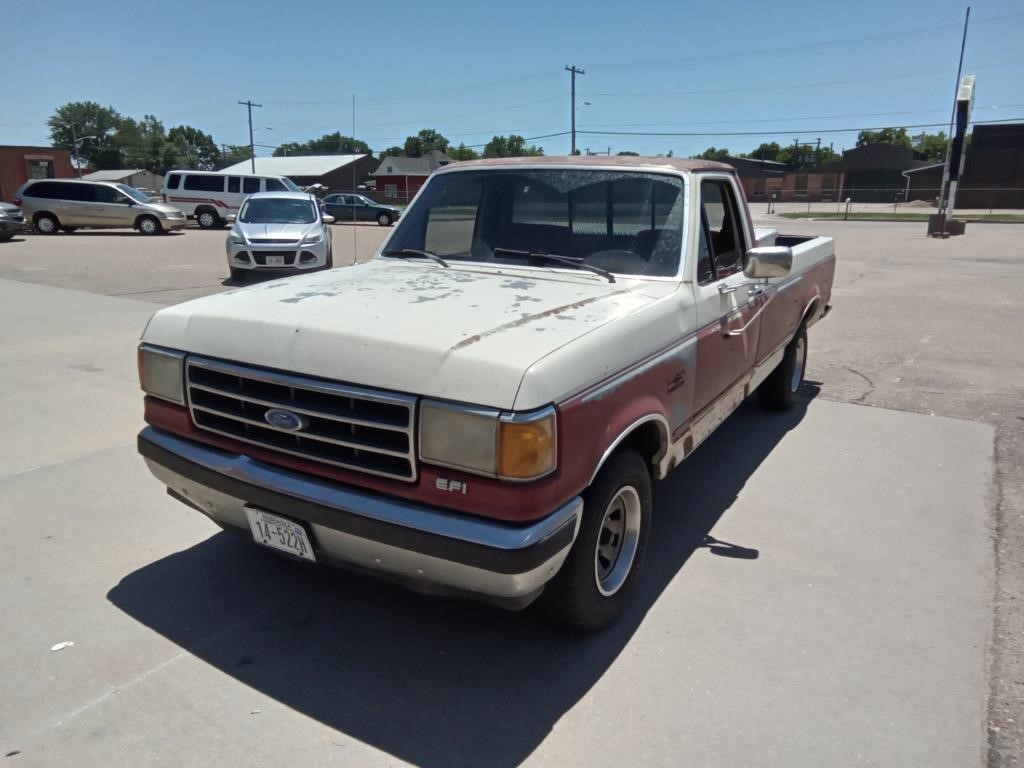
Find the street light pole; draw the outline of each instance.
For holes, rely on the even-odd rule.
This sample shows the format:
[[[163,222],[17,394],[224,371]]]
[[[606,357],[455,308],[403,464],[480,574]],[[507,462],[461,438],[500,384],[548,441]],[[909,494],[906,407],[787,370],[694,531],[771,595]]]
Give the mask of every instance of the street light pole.
[[[571,154],[576,155],[576,76],[585,74],[584,70],[574,65],[566,65],[565,70],[571,72]]]

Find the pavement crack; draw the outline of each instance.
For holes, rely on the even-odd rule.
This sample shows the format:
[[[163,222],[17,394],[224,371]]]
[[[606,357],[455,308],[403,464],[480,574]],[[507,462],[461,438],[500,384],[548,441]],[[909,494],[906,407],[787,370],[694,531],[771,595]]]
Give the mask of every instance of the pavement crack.
[[[860,396],[851,400],[851,402],[858,403],[863,403],[867,397],[871,395],[875,390],[875,386],[872,380],[864,374],[850,366],[844,366],[844,369],[864,380],[868,384],[868,389]]]

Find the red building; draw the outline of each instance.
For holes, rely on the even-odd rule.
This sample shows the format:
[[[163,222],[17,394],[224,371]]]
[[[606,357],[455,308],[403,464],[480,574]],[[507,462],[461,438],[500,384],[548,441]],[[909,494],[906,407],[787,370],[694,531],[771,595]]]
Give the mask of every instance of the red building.
[[[72,164],[69,150],[50,147],[12,146],[0,146],[0,201],[11,202],[20,186],[29,179],[58,178],[66,178],[75,176],[75,170]]]
[[[388,156],[384,158],[373,175],[375,182],[377,199],[384,202],[408,202],[416,193],[435,169],[454,161],[439,150],[433,150],[421,157]]]

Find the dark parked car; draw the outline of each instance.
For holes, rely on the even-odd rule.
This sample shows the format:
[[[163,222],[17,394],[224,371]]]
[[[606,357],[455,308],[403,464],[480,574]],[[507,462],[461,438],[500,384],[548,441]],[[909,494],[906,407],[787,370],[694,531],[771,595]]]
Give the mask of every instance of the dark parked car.
[[[336,194],[328,194],[322,201],[326,213],[334,217],[338,224],[354,221],[375,221],[382,226],[388,226],[397,221],[401,214],[401,209],[393,206],[381,204],[357,194]]]
[[[27,226],[22,211],[16,206],[0,202],[0,241],[10,240],[16,234],[27,230]]]

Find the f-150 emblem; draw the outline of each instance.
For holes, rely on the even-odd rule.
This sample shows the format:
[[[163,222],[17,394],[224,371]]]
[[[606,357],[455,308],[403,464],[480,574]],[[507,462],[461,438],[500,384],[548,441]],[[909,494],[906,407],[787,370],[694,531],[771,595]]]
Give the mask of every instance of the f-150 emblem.
[[[273,408],[266,411],[264,415],[264,419],[267,423],[276,428],[294,432],[300,431],[308,426],[308,420],[304,417],[300,415],[284,409]]]

